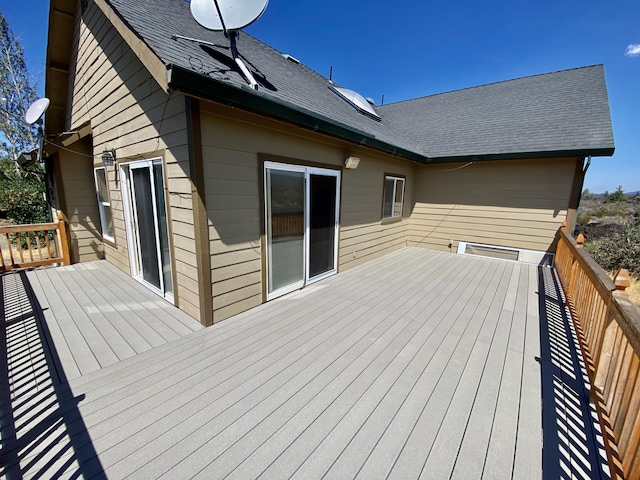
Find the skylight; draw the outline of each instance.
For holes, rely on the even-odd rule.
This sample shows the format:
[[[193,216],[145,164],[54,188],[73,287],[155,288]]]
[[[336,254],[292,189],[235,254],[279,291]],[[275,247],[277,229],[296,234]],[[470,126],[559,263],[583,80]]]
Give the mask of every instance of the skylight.
[[[380,120],[380,117],[375,111],[371,105],[363,96],[356,92],[352,90],[340,87],[330,86],[330,88],[358,110],[361,113],[369,116],[377,120]]]

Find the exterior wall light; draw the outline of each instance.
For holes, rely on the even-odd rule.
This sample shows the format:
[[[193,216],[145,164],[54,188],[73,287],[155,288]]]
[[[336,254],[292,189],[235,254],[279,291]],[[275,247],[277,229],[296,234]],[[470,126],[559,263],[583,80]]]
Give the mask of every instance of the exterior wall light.
[[[102,157],[101,155],[102,161],[104,166],[112,166],[114,163],[116,158],[115,149],[111,149],[109,150],[105,149],[102,153]]]
[[[360,163],[360,159],[357,157],[353,157],[351,156],[346,158],[345,163],[345,168],[350,169],[356,169]]]

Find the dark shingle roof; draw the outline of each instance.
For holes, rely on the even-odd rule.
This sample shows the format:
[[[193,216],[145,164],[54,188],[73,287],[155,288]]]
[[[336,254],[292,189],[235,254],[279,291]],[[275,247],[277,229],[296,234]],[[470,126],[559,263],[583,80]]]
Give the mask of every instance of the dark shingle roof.
[[[407,101],[376,108],[383,118],[377,121],[359,113],[331,90],[328,79],[305,66],[288,60],[279,52],[245,33],[241,33],[238,42],[239,53],[261,86],[259,92],[252,91],[234,65],[228,47],[228,41],[221,32],[212,32],[200,26],[191,16],[188,2],[175,0],[155,0],[151,2],[136,0],[108,0],[116,12],[165,64],[185,72],[198,72],[197,81],[226,87],[241,93],[244,105],[272,103],[286,109],[303,112],[307,128],[314,128],[314,117],[338,126],[341,137],[372,145],[379,141],[386,151],[425,161],[430,157],[451,157],[505,153],[577,150],[614,148],[602,66],[591,67],[521,79]],[[176,34],[200,39],[219,45],[212,48],[172,37]],[[357,132],[359,141],[342,133],[346,132]],[[198,94],[206,94],[208,88],[204,83]],[[287,120],[295,121],[295,116],[288,115]]]
[[[275,99],[317,114],[388,143],[421,155],[401,133],[385,122],[380,122],[359,113],[329,88],[330,84],[328,79],[302,64],[297,64],[287,59],[279,52],[242,31],[237,42],[239,54],[260,85],[259,92],[251,92],[246,82],[233,63],[229,48],[229,40],[220,32],[209,31],[198,24],[191,16],[189,2],[174,0],[156,0],[149,2],[134,0],[108,0],[116,11],[137,35],[142,38],[163,62],[205,74],[214,80],[248,90],[247,94]],[[176,34],[216,43],[219,47],[204,46],[184,40],[171,39]]]
[[[555,152],[589,150],[613,150],[614,144],[603,65],[596,65],[512,80],[425,97],[383,106],[379,108],[385,121],[393,123],[426,155],[432,158],[442,158]]]

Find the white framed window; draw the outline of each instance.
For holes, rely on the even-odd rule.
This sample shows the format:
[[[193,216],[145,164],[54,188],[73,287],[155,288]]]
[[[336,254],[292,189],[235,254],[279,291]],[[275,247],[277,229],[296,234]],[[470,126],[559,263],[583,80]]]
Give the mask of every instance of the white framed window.
[[[390,175],[385,175],[383,202],[383,219],[388,218],[402,217],[405,182],[405,178],[403,177]]]
[[[115,241],[114,234],[113,222],[107,178],[106,169],[105,167],[99,167],[94,169],[95,177],[95,183],[98,203],[101,222],[101,227],[103,239],[113,242]]]

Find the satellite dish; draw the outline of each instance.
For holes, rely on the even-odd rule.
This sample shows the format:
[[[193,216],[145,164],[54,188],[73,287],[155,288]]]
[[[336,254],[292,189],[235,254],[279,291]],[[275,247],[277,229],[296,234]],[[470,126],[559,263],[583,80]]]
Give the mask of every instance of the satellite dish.
[[[45,97],[37,100],[29,107],[25,115],[25,119],[26,123],[30,125],[34,125],[43,116],[47,109],[51,101]]]
[[[194,18],[199,24],[208,29],[220,31],[237,30],[241,29],[249,25],[259,18],[265,11],[269,0],[191,0],[191,12]]]
[[[190,8],[193,17],[202,26],[210,30],[223,31],[230,41],[231,53],[234,60],[252,89],[258,90],[258,84],[255,79],[238,54],[237,45],[238,30],[247,26],[259,18],[266,9],[269,0],[191,0]]]

